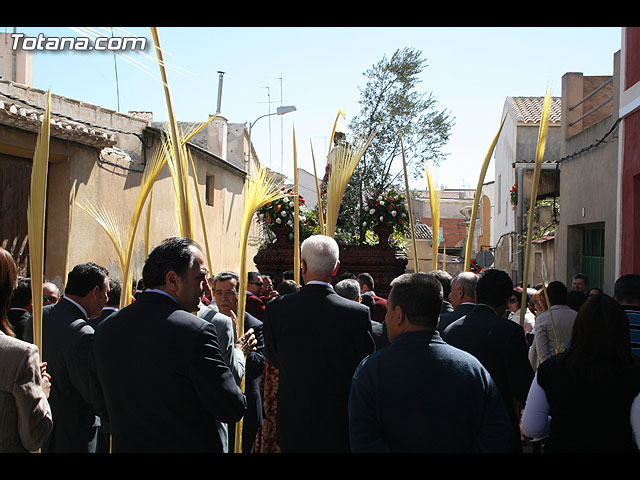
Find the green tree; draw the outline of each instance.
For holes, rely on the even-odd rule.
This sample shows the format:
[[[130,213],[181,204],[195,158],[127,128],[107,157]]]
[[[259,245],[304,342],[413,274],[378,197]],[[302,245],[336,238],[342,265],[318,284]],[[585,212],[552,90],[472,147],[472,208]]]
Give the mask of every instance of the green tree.
[[[447,156],[441,151],[448,140],[454,120],[446,110],[438,110],[432,92],[418,91],[419,77],[427,64],[420,51],[406,47],[395,51],[391,58],[384,57],[364,73],[367,85],[359,87],[361,111],[351,120],[349,127],[357,135],[368,135],[378,127],[378,133],[357,167],[347,189],[343,203],[344,214],[339,224],[342,230],[363,241],[365,233],[361,227],[360,214],[363,198],[368,197],[379,191],[389,191],[392,187],[404,192],[404,184],[400,138],[401,133],[409,173],[415,179],[424,177],[424,160],[437,165]]]

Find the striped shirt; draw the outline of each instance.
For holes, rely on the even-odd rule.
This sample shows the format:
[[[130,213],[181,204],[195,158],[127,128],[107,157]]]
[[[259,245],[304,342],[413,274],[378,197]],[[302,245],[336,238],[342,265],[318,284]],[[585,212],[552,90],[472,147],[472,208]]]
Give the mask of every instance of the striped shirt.
[[[632,351],[635,355],[640,356],[640,307],[628,306],[624,306],[625,312],[629,320],[630,335],[631,345]]]

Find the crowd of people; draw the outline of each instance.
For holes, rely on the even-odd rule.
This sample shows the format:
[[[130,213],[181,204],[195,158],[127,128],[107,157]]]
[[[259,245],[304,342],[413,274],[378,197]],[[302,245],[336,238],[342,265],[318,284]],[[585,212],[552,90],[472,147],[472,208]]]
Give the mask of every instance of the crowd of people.
[[[506,272],[496,269],[450,275],[442,270],[403,274],[393,280],[387,299],[376,294],[374,277],[366,272],[344,272],[340,265],[338,244],[330,237],[315,234],[301,243],[301,284],[290,270],[282,275],[248,272],[243,293],[238,271],[208,272],[202,249],[190,239],[175,237],[163,241],[148,256],[130,303],[119,309],[122,287],[104,267],[88,261],[71,269],[62,292],[51,282],[44,283],[42,300],[32,298],[29,278],[19,278],[12,256],[0,248],[0,452],[86,453],[151,452],[281,453],[418,452],[637,452],[640,432],[640,273],[617,278],[611,296],[589,286],[586,275],[575,274],[570,287],[559,281],[533,286],[514,284]],[[32,311],[34,301],[43,301],[41,352],[34,342]],[[236,318],[240,301],[245,304],[243,319]]]

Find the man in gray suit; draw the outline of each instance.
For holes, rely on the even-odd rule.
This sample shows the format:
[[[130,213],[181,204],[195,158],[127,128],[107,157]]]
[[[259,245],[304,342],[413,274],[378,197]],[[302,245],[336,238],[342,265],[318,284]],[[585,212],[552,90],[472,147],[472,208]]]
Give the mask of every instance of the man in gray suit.
[[[213,324],[218,335],[218,343],[223,359],[233,374],[237,385],[241,386],[242,379],[245,373],[245,354],[249,354],[256,349],[257,340],[252,328],[247,329],[245,334],[241,338],[236,338],[235,314],[233,310],[237,304],[237,289],[233,288],[235,295],[235,305],[227,300],[227,295],[223,295],[220,288],[216,289],[217,282],[225,283],[232,279],[237,282],[237,275],[226,272],[222,272],[214,277],[212,285],[218,311],[201,304],[198,312],[198,316]],[[228,423],[216,422],[223,442],[223,452],[233,451],[233,445],[229,444],[230,435]],[[247,391],[248,408],[252,405]],[[264,359],[261,364],[264,366]],[[233,438],[233,431],[230,436]]]

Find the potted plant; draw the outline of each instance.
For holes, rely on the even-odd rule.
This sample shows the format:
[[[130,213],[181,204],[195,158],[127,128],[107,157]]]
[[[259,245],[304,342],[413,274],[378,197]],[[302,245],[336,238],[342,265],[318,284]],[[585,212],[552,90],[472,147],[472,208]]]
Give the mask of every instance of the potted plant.
[[[385,192],[378,192],[371,197],[365,199],[365,205],[361,211],[363,227],[367,230],[373,230],[379,238],[379,245],[384,246],[389,246],[389,236],[393,233],[398,234],[403,237],[409,232],[410,228],[405,195],[392,190]]]
[[[266,231],[272,233],[281,244],[289,241],[292,237],[292,233],[294,221],[295,195],[293,190],[282,186],[282,190],[286,192],[286,196],[273,202],[269,202],[257,210],[256,214],[258,221]],[[308,209],[303,196],[299,194],[299,214],[300,236],[302,240],[314,233],[317,226],[314,212]]]
[[[511,189],[510,192],[510,200],[512,205],[514,209],[517,207],[518,201],[518,186],[516,182]]]

